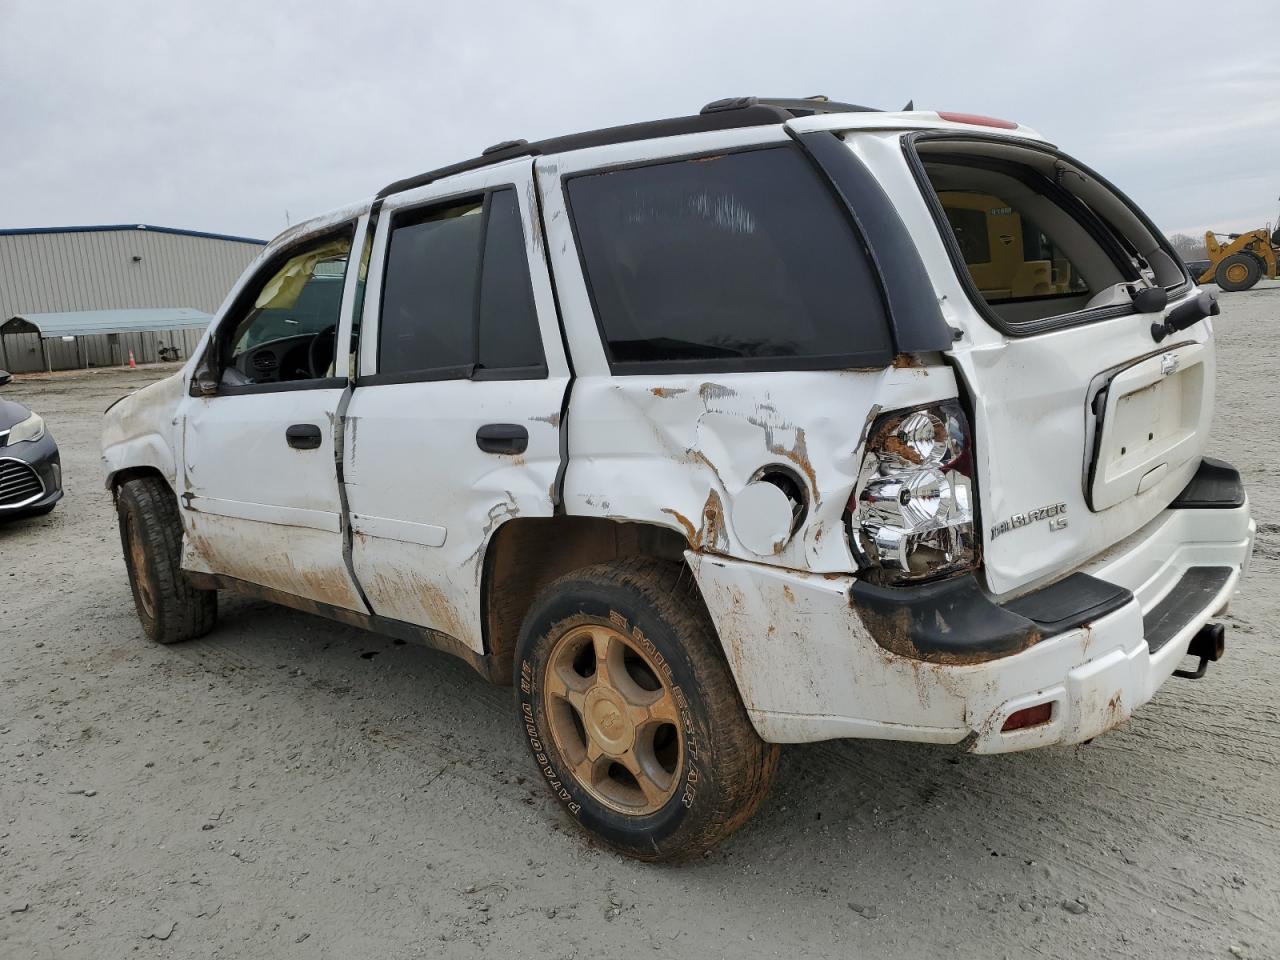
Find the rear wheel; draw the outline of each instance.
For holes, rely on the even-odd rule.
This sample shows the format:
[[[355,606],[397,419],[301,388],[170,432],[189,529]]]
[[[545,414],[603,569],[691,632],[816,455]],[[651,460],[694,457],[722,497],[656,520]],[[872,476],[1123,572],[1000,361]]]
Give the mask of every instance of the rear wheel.
[[[147,637],[155,642],[168,644],[205,635],[216,623],[216,591],[196,589],[187,581],[180,568],[182,529],[173,493],[163,481],[154,477],[144,477],[125,482],[117,493],[117,510],[124,557],[139,618]]]
[[[777,765],[778,747],[762,742],[749,721],[710,621],[691,583],[682,581],[681,565],[651,560],[628,560],[591,567],[567,575],[543,589],[525,621],[516,653],[520,674],[516,695],[524,732],[538,766],[556,798],[587,829],[623,853],[645,860],[684,858],[706,851],[746,822],[763,800]]]
[[[1261,265],[1256,257],[1248,253],[1236,253],[1221,261],[1215,271],[1215,281],[1223,291],[1233,292],[1248,290],[1256,284],[1261,274]]]

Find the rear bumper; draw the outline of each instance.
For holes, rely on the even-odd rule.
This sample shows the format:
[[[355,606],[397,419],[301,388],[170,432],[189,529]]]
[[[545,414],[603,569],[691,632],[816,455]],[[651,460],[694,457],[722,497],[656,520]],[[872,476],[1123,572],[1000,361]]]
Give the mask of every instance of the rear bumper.
[[[764,739],[775,742],[803,742],[847,736],[963,744],[976,753],[997,753],[1085,741],[1117,725],[1146,703],[1178,666],[1192,637],[1227,605],[1248,562],[1255,532],[1246,502],[1191,503],[1166,510],[1144,528],[1077,571],[1120,595],[1095,590],[1079,617],[1036,621],[1038,629],[1028,641],[1001,645],[985,656],[935,655],[885,641],[885,619],[866,616],[866,607],[850,600],[858,581],[846,576],[805,574],[693,553],[688,554],[751,718]],[[951,628],[984,646],[973,625],[943,606],[930,614],[939,635]],[[1049,722],[1019,730],[1001,730],[1012,712],[1051,703]],[[996,609],[1034,611],[1042,619],[1051,607],[1021,598]],[[909,634],[914,627],[905,611],[898,624]]]

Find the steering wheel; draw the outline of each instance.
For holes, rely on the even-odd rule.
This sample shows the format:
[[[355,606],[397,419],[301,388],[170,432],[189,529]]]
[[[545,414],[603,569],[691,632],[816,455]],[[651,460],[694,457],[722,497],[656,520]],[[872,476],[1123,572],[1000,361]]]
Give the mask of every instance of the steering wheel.
[[[311,378],[318,379],[325,377],[334,357],[336,342],[336,325],[332,325],[314,334],[308,349],[308,367]]]

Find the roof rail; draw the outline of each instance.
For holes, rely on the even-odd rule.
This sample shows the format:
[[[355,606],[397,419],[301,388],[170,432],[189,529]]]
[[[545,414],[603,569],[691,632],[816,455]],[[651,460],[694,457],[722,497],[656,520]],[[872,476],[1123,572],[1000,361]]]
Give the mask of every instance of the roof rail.
[[[821,96],[799,99],[742,97],[718,100],[706,105],[695,115],[623,125],[532,142],[523,139],[505,141],[486,148],[479,156],[394,182],[378,192],[377,199],[426,185],[446,177],[524,156],[544,155],[606,145],[711,131],[782,123],[793,118],[818,114],[852,112],[880,112],[874,108],[830,100]]]
[[[722,111],[740,109],[753,106],[768,106],[787,111],[793,117],[801,117],[821,114],[855,112],[883,112],[876,108],[832,100],[822,95],[817,95],[800,99],[786,98],[768,98],[746,97],[730,98],[714,101],[704,106],[700,112],[703,115]]]
[[[521,140],[507,141],[487,148],[480,156],[397,181],[383,188],[377,195],[377,199],[426,185],[449,176],[495,164],[518,157],[551,154],[599,146],[695,133],[745,127],[780,124],[798,115],[778,105],[785,101],[752,103],[737,107],[727,107],[695,115],[623,125],[532,142]],[[791,101],[798,104],[810,101]]]

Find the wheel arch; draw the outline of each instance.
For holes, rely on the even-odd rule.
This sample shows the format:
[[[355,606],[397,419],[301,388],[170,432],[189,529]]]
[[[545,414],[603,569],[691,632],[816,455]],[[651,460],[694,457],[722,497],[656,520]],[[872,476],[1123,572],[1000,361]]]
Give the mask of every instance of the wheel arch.
[[[175,487],[176,463],[174,454],[165,438],[157,433],[149,433],[104,447],[103,460],[106,467],[106,488],[113,491],[126,480],[120,479],[122,475],[128,475],[126,479],[145,473],[151,473],[162,478],[171,489]]]
[[[162,482],[172,493],[173,487],[171,480],[160,468],[152,465],[140,465],[136,466],[124,467],[109,472],[106,481],[106,486],[111,491],[113,499],[117,497],[120,489],[124,484],[136,479],[149,478],[155,478]]]
[[[485,653],[495,665],[493,676],[498,682],[510,682],[514,650],[521,626],[538,592],[551,582],[575,570],[621,558],[646,556],[678,563],[687,570],[684,553],[687,548],[685,537],[663,526],[582,516],[560,516],[552,517],[516,517],[500,525],[487,544],[483,566],[481,592],[481,619]]]

